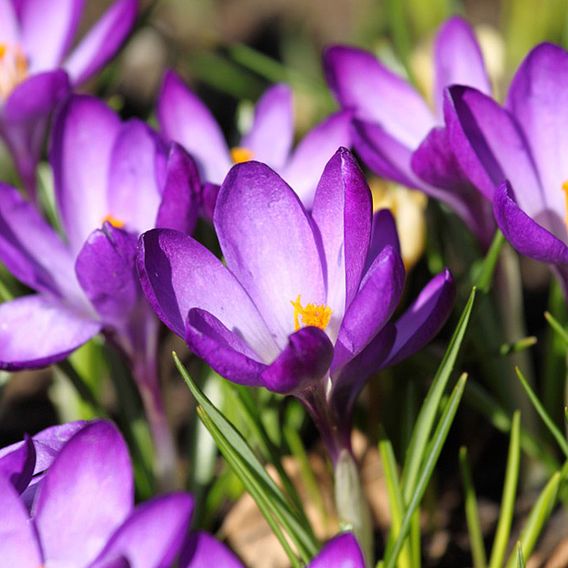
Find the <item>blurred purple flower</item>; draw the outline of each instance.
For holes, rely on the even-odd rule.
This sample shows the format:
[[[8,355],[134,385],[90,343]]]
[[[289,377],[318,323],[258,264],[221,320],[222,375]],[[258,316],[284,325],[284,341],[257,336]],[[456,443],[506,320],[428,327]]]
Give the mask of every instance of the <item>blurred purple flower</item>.
[[[142,236],[138,262],[142,286],[149,301],[161,319],[219,374],[234,382],[250,386],[263,386],[275,392],[295,394],[307,405],[318,425],[334,460],[341,447],[349,447],[350,417],[355,399],[371,373],[419,350],[436,334],[446,319],[453,303],[453,281],[448,270],[434,278],[404,315],[394,324],[389,322],[400,300],[405,278],[394,221],[389,212],[384,210],[372,217],[371,194],[363,175],[349,151],[341,148],[329,161],[318,184],[311,214],[307,213],[294,191],[269,167],[254,161],[234,166],[221,187],[213,219],[226,265],[191,237],[175,231],[151,230]]]
[[[71,87],[83,83],[99,70],[116,52],[133,26],[138,9],[138,0],[116,0],[82,40],[72,49],[84,8],[85,0],[1,0],[0,5],[0,134],[9,147],[21,176],[32,197],[35,191],[35,171],[47,128],[49,115],[59,101],[67,95]]]
[[[157,114],[162,133],[170,139],[179,142],[197,160],[204,181],[210,184],[204,188],[208,192],[205,207],[212,215],[212,205],[216,197],[215,186],[220,185],[233,164],[253,160],[265,163],[282,176],[294,189],[306,207],[311,208],[318,179],[329,157],[341,146],[350,146],[349,126],[351,113],[341,112],[333,114],[307,134],[293,152],[294,125],[291,88],[280,83],[268,89],[257,103],[252,126],[235,147],[229,149],[220,127],[208,109],[173,71],[168,71],[164,78],[158,103]]]
[[[493,201],[495,217],[500,228],[506,237],[519,252],[531,258],[551,264],[555,269],[568,296],[568,52],[557,46],[543,43],[531,51],[520,66],[512,82],[504,108],[479,90],[458,86],[449,88],[447,120],[451,143],[463,169],[487,199]]]
[[[453,17],[443,25],[437,36],[435,46],[435,112],[431,111],[422,97],[409,83],[382,65],[373,54],[357,48],[342,46],[334,46],[327,49],[324,55],[324,66],[329,86],[343,109],[352,111],[354,116],[352,129],[353,145],[367,166],[377,174],[408,187],[420,189],[428,195],[445,203],[460,216],[484,246],[488,245],[495,229],[491,208],[464,174],[448,140],[448,132],[443,126],[444,113],[443,92],[445,87],[454,84],[471,85],[489,94],[491,89],[480,49],[470,25],[460,17]]]

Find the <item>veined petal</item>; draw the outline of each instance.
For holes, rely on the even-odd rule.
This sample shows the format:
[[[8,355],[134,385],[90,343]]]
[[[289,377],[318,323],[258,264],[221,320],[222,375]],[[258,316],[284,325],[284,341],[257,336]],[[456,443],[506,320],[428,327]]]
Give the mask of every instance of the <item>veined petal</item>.
[[[43,367],[64,359],[72,352],[100,331],[101,323],[83,317],[60,302],[38,295],[30,295],[0,304],[0,369],[13,370]]]
[[[26,436],[23,442],[17,447],[10,452],[3,452],[0,456],[0,475],[8,479],[16,490],[20,494],[25,490],[32,478],[34,471],[36,460],[36,454],[34,444],[30,437]]]
[[[298,195],[307,210],[312,208],[315,191],[323,170],[330,157],[341,147],[351,147],[351,141],[350,129],[352,117],[350,111],[336,112],[320,123],[305,135],[291,156],[283,171],[282,176]]]
[[[53,463],[41,484],[36,502],[35,519],[45,558],[45,565],[88,566],[99,554],[112,534],[123,522],[130,513],[133,503],[133,491],[132,468],[126,445],[117,429],[109,422],[97,421],[82,429],[67,443]]]
[[[231,551],[227,547],[212,536],[203,531],[194,532],[188,537],[187,542],[181,554],[179,562],[179,568],[201,568],[208,565],[220,568],[244,568],[244,566],[238,559],[235,554]]]
[[[107,10],[93,27],[74,49],[63,65],[69,74],[74,85],[78,85],[84,82],[94,74],[114,56],[134,26],[138,10],[138,0],[117,0]]]
[[[219,193],[214,215],[214,223],[227,266],[250,296],[281,349],[286,345],[288,336],[294,331],[294,309],[291,303],[300,295],[303,303],[324,304],[326,299],[320,255],[315,240],[310,221],[298,198],[290,187],[266,165],[251,161],[234,166],[223,183]]]
[[[315,558],[309,563],[308,568],[364,568],[365,564],[364,557],[357,541],[353,534],[348,532],[339,535],[335,537],[325,545]]]
[[[228,148],[220,128],[210,111],[173,71],[168,71],[164,77],[158,101],[157,114],[161,132],[168,138],[179,143],[197,160],[203,180],[220,184],[231,166]]]
[[[287,85],[279,84],[267,89],[257,104],[255,110],[254,121],[250,130],[243,138],[240,145],[251,151],[255,160],[265,163],[274,169],[283,167],[288,157],[293,140],[294,128],[292,97],[292,91]]]

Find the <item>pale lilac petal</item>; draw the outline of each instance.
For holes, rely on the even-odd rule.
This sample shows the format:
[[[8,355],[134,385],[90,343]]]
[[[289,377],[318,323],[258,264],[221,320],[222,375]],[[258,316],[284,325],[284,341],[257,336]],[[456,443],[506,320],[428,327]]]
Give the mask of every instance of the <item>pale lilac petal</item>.
[[[434,49],[435,71],[435,93],[434,98],[440,119],[443,113],[443,92],[446,87],[453,85],[466,85],[477,89],[486,94],[491,94],[491,86],[479,44],[475,36],[474,30],[468,22],[459,16],[454,16],[444,23],[437,35]]]
[[[138,0],[116,0],[75,48],[64,63],[64,67],[69,74],[74,85],[81,84],[94,74],[114,56],[134,26],[138,10]]]
[[[53,169],[56,195],[66,235],[75,254],[79,251],[89,234],[101,225],[105,217],[109,214],[107,196],[109,171],[114,143],[121,127],[119,117],[104,103],[93,97],[76,95],[71,98],[59,113],[53,129],[50,161]]]
[[[179,232],[165,229],[149,231],[141,237],[138,256],[138,266],[142,287],[151,306],[166,325],[181,337],[185,337],[185,322],[191,308],[199,308],[212,314],[228,329],[242,336],[247,344],[265,361],[271,361],[277,354],[278,350],[255,306],[234,276],[211,252],[190,237]]]
[[[166,137],[179,143],[196,159],[204,181],[221,184],[231,165],[228,148],[221,130],[208,108],[189,89],[173,71],[169,71],[165,74],[158,102],[157,115],[161,131]]]
[[[325,304],[325,292],[321,261],[309,218],[294,192],[278,175],[265,165],[253,161],[235,165],[228,175],[220,190],[214,214],[214,222],[222,251],[228,267],[242,285],[256,306],[281,349],[285,346],[288,336],[294,332],[294,308],[292,304],[300,295],[302,303]]]
[[[219,568],[245,568],[233,552],[229,548],[207,533],[202,531],[198,531],[191,534],[188,538],[179,560],[179,568],[202,568],[207,565]]]
[[[20,494],[25,490],[32,478],[36,462],[36,454],[34,444],[30,437],[26,436],[24,440],[20,445],[9,452],[3,452],[0,456],[0,476],[7,478],[16,490]]]
[[[240,146],[252,151],[254,159],[265,163],[274,169],[279,169],[284,165],[288,157],[293,140],[294,130],[292,99],[292,91],[287,85],[279,84],[268,89],[257,103],[255,110],[254,121],[251,128],[241,141]]]
[[[78,312],[67,307],[59,301],[55,301],[41,295],[30,295],[0,304],[0,369],[12,370],[43,367],[64,359],[72,352],[99,332],[101,328],[100,323],[81,316]]]
[[[35,518],[47,565],[78,566],[87,566],[98,556],[110,537],[129,515],[133,504],[133,489],[132,469],[126,445],[117,429],[110,422],[98,421],[84,428],[72,437],[51,466],[40,487],[36,503]]]
[[[364,268],[371,235],[372,202],[371,193],[364,176],[351,153],[345,149],[339,149],[327,164],[316,190],[312,214],[313,219],[317,228],[325,258],[327,293],[326,304],[333,310],[328,331],[331,337],[336,337],[345,311],[354,299],[359,287]]]
[[[333,114],[315,127],[304,136],[282,172],[282,176],[294,190],[306,208],[311,210],[316,187],[325,166],[328,161],[339,147],[351,147],[351,113],[346,111]]]
[[[23,0],[20,5],[21,33],[22,45],[29,60],[30,72],[33,73],[58,67],[68,49],[72,43],[80,21],[84,6],[84,0]]]
[[[13,46],[20,44],[20,32],[18,19],[13,4],[10,0],[0,2],[0,44],[5,44]]]
[[[351,533],[344,533],[335,537],[325,545],[316,557],[309,563],[308,568],[365,568],[365,563],[363,555],[355,536]]]
[[[435,124],[433,115],[420,95],[403,79],[382,65],[373,54],[360,49],[342,46],[335,46],[327,49],[324,55],[324,67],[328,83],[342,107],[353,111],[358,119],[379,124],[386,132],[401,144],[411,148],[416,147],[427,133]]]
[[[8,479],[0,476],[0,524],[0,556],[3,566],[22,568],[37,568],[43,564],[40,550],[32,522],[28,515],[28,511]]]
[[[93,564],[91,568],[106,568],[109,562],[124,558],[131,568],[165,568],[171,566],[181,547],[185,538],[194,504],[191,495],[180,493],[175,493],[155,498],[139,506],[116,531],[99,557]]]

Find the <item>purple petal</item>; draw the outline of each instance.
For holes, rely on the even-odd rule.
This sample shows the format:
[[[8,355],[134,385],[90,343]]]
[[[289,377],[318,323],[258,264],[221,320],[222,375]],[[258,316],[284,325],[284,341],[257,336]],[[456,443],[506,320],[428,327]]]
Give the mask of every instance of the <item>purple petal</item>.
[[[238,334],[232,332],[215,317],[206,311],[195,308],[189,311],[186,339],[189,346],[194,353],[208,363],[218,374],[235,383],[250,386],[263,386],[259,375],[267,366],[258,361],[258,356],[254,352]]]
[[[101,554],[93,564],[91,568],[102,568],[108,566],[109,562],[122,558],[128,561],[128,565],[133,568],[153,568],[171,566],[181,547],[187,531],[194,504],[192,496],[181,493],[176,493],[158,497],[139,506],[116,531]]]
[[[20,45],[20,32],[18,19],[12,1],[0,2],[0,44],[15,45]]]
[[[214,214],[214,222],[222,251],[228,267],[242,285],[258,309],[281,349],[285,346],[289,334],[294,331],[294,309],[291,304],[300,294],[302,303],[325,304],[325,293],[321,261],[309,218],[293,190],[275,173],[265,165],[253,161],[235,165],[225,180],[220,190]]]
[[[59,296],[81,296],[80,290],[73,273],[73,260],[70,253],[53,229],[40,215],[35,207],[23,199],[17,190],[4,184],[0,184],[0,259],[14,276],[33,289],[46,292]]]
[[[258,102],[255,109],[254,121],[250,130],[243,138],[240,145],[253,152],[253,158],[266,164],[275,169],[283,167],[288,157],[293,140],[294,128],[292,100],[292,91],[288,86],[281,84],[269,88]]]
[[[107,198],[109,171],[114,142],[120,130],[121,124],[117,115],[103,103],[94,97],[76,95],[71,98],[59,113],[53,129],[50,160],[54,173],[55,190],[60,212],[67,237],[75,253],[79,251],[90,233],[101,225],[105,217],[109,214]]]
[[[306,134],[290,158],[281,175],[294,190],[306,208],[311,210],[313,202],[315,190],[324,168],[330,157],[341,147],[351,147],[351,141],[350,129],[351,123],[351,112],[346,111],[333,114]]]
[[[157,115],[161,131],[166,137],[179,143],[196,159],[204,180],[220,184],[231,166],[228,148],[220,128],[213,116],[204,104],[188,88],[173,71],[169,71],[165,74],[158,101]]]
[[[64,359],[72,352],[100,331],[101,326],[98,322],[85,318],[80,314],[61,303],[40,295],[30,295],[0,304],[0,369],[13,370],[43,367]]]
[[[201,568],[205,566],[215,566],[218,568],[244,568],[244,566],[230,549],[206,532],[198,531],[191,534],[188,538],[179,560],[179,568]]]
[[[568,246],[524,212],[517,204],[512,187],[508,182],[503,182],[496,191],[494,201],[494,212],[497,223],[505,236],[515,249],[524,255],[539,261],[556,264],[568,264]]]
[[[322,379],[328,371],[333,355],[333,347],[325,332],[315,327],[304,327],[289,336],[288,344],[278,356],[261,374],[261,379],[265,387],[272,391],[284,394],[298,393]]]
[[[507,107],[518,121],[534,159],[543,188],[546,208],[556,212],[558,216],[557,223],[551,222],[547,228],[558,235],[567,236],[564,218],[566,211],[566,200],[562,186],[568,179],[567,159],[568,151],[568,53],[560,47],[550,44],[541,44],[532,50],[520,66],[511,84],[508,96]],[[527,212],[533,211],[524,205],[526,190],[521,188],[520,181],[512,178],[507,171],[507,176],[517,191],[520,204]]]
[[[41,485],[36,503],[35,521],[42,544],[46,565],[86,566],[96,558],[114,532],[130,514],[133,502],[133,490],[132,469],[126,445],[117,429],[110,422],[98,421],[82,429],[68,442],[50,468]]]
[[[58,67],[68,49],[72,43],[80,21],[84,6],[84,0],[22,0],[20,7],[21,30],[22,36],[21,41],[29,60],[30,72],[33,73]]]
[[[382,363],[382,368],[395,364],[422,349],[437,334],[448,318],[453,307],[455,296],[455,285],[451,274],[448,269],[437,275],[428,283],[414,302],[396,322],[396,339],[387,360]]]
[[[365,563],[364,558],[361,550],[355,537],[352,533],[344,533],[335,537],[325,545],[316,557],[309,563],[308,568],[365,568]]]
[[[8,479],[0,475],[0,509],[2,513],[0,517],[0,557],[4,566],[12,566],[20,568],[37,568],[43,565],[39,544],[36,537],[33,524],[24,505],[16,491]]]
[[[372,202],[370,191],[364,176],[351,153],[344,148],[337,151],[327,164],[316,190],[312,214],[313,219],[318,229],[326,264],[327,304],[332,309],[332,316],[329,326],[330,336],[336,337],[345,311],[354,299],[360,284],[366,259],[371,233]]]
[[[220,187],[219,185],[211,183],[206,183],[202,185],[201,194],[200,207],[201,205],[201,215],[206,219],[212,223],[213,219],[214,211]]]
[[[76,269],[77,277],[84,291],[98,313],[106,324],[118,326],[129,318],[139,296],[139,290],[135,267],[135,261],[137,246],[137,239],[135,235],[114,227],[106,222],[101,230],[96,230],[90,235],[78,255],[76,262]]]
[[[197,221],[201,188],[198,171],[194,161],[178,144],[172,143],[167,160],[166,173],[161,200],[155,224],[157,228],[168,228],[191,234]]]
[[[108,9],[88,33],[74,49],[63,65],[69,74],[74,85],[82,84],[108,62],[116,53],[134,26],[138,10],[138,0],[116,0],[112,6]]]
[[[395,220],[392,212],[388,209],[382,209],[374,213],[372,220],[372,230],[364,273],[366,273],[377,256],[386,246],[390,246],[399,254],[401,254],[401,249]]]
[[[450,85],[466,85],[477,89],[486,94],[491,94],[491,86],[480,48],[471,25],[461,17],[454,16],[444,23],[437,35],[435,45],[435,95],[436,107],[441,117],[443,113],[443,90]]]
[[[342,46],[335,46],[327,49],[324,55],[324,67],[328,83],[343,108],[353,110],[358,119],[379,124],[385,131],[402,145],[412,148],[416,147],[427,133],[434,125],[434,119],[431,112],[422,98],[406,81],[383,66],[373,54],[360,49]]]
[[[155,230],[145,233],[141,238],[138,256],[138,266],[143,290],[153,309],[167,326],[180,336],[185,338],[185,322],[190,308],[199,308],[215,316],[225,327],[241,336],[244,340],[263,360],[270,361],[276,356],[278,350],[255,306],[234,276],[211,252],[187,235],[171,230]]]
[[[26,436],[22,444],[11,452],[3,453],[0,458],[0,476],[7,478],[16,490],[20,494],[25,490],[32,478],[34,471],[36,460],[36,454],[34,444],[30,437]]]

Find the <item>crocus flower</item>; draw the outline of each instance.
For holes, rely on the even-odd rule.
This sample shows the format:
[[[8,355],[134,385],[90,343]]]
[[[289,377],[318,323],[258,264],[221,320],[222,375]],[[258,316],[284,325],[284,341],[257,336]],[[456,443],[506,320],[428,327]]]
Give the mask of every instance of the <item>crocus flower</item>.
[[[526,256],[551,264],[555,269],[568,295],[568,160],[568,53],[558,46],[543,43],[532,50],[522,63],[513,79],[504,108],[479,90],[457,86],[449,89],[447,119],[451,142],[462,167],[484,197],[493,201],[495,217],[500,228],[513,247]]]
[[[10,149],[21,176],[31,194],[35,192],[35,171],[43,143],[49,115],[59,101],[65,97],[71,87],[83,83],[97,72],[116,52],[132,28],[138,9],[138,0],[116,0],[80,42],[72,50],[84,8],[85,0],[1,0],[0,5],[0,134]]]
[[[350,415],[356,396],[371,373],[418,350],[436,334],[449,313],[453,297],[452,279],[448,271],[437,276],[395,325],[389,322],[399,301],[405,278],[393,217],[385,210],[372,217],[371,193],[363,175],[349,151],[341,148],[329,161],[318,184],[311,214],[307,212],[294,191],[268,166],[252,161],[234,166],[221,186],[214,215],[214,223],[226,265],[191,237],[172,230],[151,230],[142,236],[138,263],[144,292],[158,315],[176,334],[185,338],[191,349],[221,375],[234,382],[250,386],[262,386],[279,393],[296,395],[306,404],[318,424],[334,460],[341,448],[349,447]]]
[[[204,187],[205,210],[211,212],[218,188],[233,164],[251,160],[259,161],[268,165],[290,183],[306,207],[311,207],[317,182],[323,168],[329,157],[339,146],[350,146],[349,128],[350,112],[340,112],[332,115],[307,134],[295,150],[291,151],[294,134],[294,128],[291,89],[281,83],[268,89],[257,103],[253,123],[250,129],[235,146],[230,149],[217,122],[208,109],[174,72],[170,71],[165,74],[158,103],[157,114],[162,134],[178,142],[197,160],[203,179],[210,183]]]
[[[55,124],[50,158],[54,173],[56,202],[66,240],[62,240],[58,234],[40,215],[34,206],[22,198],[16,189],[0,184],[0,258],[12,273],[35,292],[0,305],[0,368],[11,370],[42,367],[61,360],[101,330],[126,354],[132,366],[150,421],[155,427],[156,446],[165,452],[170,446],[165,422],[156,372],[158,322],[141,293],[136,272],[135,257],[138,234],[151,227],[168,227],[190,232],[197,216],[192,194],[199,191],[198,173],[191,158],[175,143],[167,145],[145,124],[137,120],[122,123],[114,112],[96,98],[74,95],[63,107]]]
[[[134,508],[133,472],[126,445],[117,429],[109,422],[97,421],[80,427],[58,450],[37,488],[30,508],[8,478],[0,473],[0,555],[3,565],[34,568],[41,566],[54,566],[80,568],[107,568],[121,566],[140,568],[154,568],[170,566],[182,547],[193,507],[193,500],[189,494],[175,493],[156,498]]]
[[[324,65],[328,83],[342,108],[351,110],[354,115],[352,135],[354,147],[368,167],[376,173],[408,187],[420,189],[428,195],[445,203],[462,218],[483,245],[488,245],[495,229],[490,205],[482,198],[461,169],[454,155],[446,130],[443,126],[443,89],[452,84],[464,84],[473,86],[486,93],[490,93],[490,85],[479,46],[470,25],[458,16],[446,21],[437,36],[435,47],[435,75],[434,94],[435,112],[431,110],[418,92],[407,82],[384,66],[373,54],[357,48],[342,46],[334,46],[327,49],[324,56]]]

